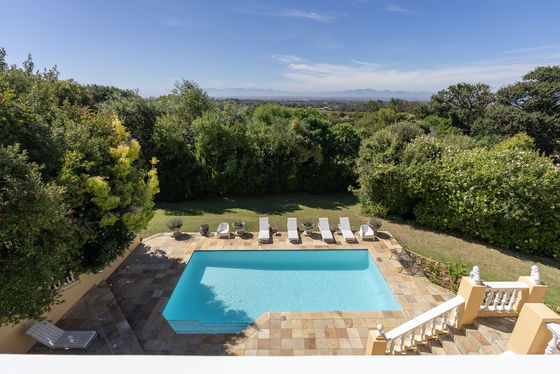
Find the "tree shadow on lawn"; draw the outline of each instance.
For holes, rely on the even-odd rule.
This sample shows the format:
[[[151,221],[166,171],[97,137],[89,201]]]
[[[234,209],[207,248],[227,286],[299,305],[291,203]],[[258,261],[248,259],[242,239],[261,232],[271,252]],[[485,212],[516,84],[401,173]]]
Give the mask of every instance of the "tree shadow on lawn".
[[[476,244],[501,253],[510,257],[512,257],[522,261],[527,261],[552,267],[560,270],[560,263],[550,258],[538,255],[533,255],[516,252],[512,250],[498,247],[487,242],[470,237],[456,230],[439,230],[435,228],[424,226],[419,224],[413,220],[409,219],[405,219],[398,217],[390,217],[384,219],[390,223],[401,225],[407,225],[416,230],[427,233],[440,234],[449,236],[455,239],[461,240],[471,244]],[[530,274],[530,268],[528,268],[526,276]]]
[[[356,199],[352,194],[346,193],[344,194],[324,194],[320,195],[302,194],[272,195],[255,196],[227,197],[208,199],[202,199],[173,203],[159,203],[158,208],[163,209],[166,215],[181,216],[179,215],[194,216],[208,214],[219,214],[232,213],[237,210],[245,210],[264,215],[280,215],[295,212],[302,209],[304,207],[316,209],[333,210],[341,210],[357,203]]]

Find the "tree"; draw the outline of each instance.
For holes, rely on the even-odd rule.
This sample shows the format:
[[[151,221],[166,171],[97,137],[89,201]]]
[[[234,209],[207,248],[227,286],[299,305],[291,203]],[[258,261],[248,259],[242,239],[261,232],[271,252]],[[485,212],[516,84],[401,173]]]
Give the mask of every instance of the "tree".
[[[191,126],[187,126],[175,115],[165,114],[160,116],[156,119],[150,143],[152,147],[150,151],[152,155],[158,159],[159,163],[160,194],[158,196],[161,201],[181,201],[199,195],[203,192],[198,189],[200,176],[202,171],[195,158],[194,150],[195,136]]]
[[[527,112],[537,112],[556,117],[560,116],[560,65],[556,66],[538,67],[524,76],[522,82],[507,86],[499,90],[497,94],[497,99],[500,104],[516,107],[522,109]]]
[[[5,49],[4,48],[0,48],[0,71],[3,71],[8,69],[8,65],[6,61],[6,56],[7,54]]]
[[[538,67],[524,76],[523,81],[504,87],[497,92],[497,102],[502,105],[495,108],[489,108],[484,119],[476,125],[478,133],[512,135],[518,132],[522,131],[535,138],[538,148],[548,153],[558,152],[560,148],[560,66],[549,66],[547,67]]]
[[[201,116],[206,111],[208,111],[214,108],[214,104],[205,91],[204,91],[195,83],[187,80],[183,80],[176,83],[171,95],[168,97],[169,101],[169,113],[177,115],[184,122],[189,125],[197,118]]]
[[[511,136],[518,133],[523,132],[534,138],[536,144],[539,149],[548,153],[552,153],[560,148],[559,142],[560,136],[560,119],[544,113],[527,111],[517,106],[495,105],[486,109],[485,116],[477,120],[473,125],[471,131],[472,135],[492,135]]]
[[[495,100],[495,96],[490,90],[488,85],[480,83],[474,84],[461,83],[447,87],[449,88],[439,91],[437,94],[432,96],[430,104],[432,108],[433,113],[441,117],[450,117],[452,121],[452,125],[460,128],[469,134],[471,125],[476,120],[484,115],[484,110]]]
[[[69,203],[73,213],[73,223],[80,231],[76,245],[80,252],[76,260],[79,271],[99,271],[123,252],[137,232],[145,227],[153,215],[153,198],[159,191],[159,183],[155,166],[158,160],[151,160],[151,170],[142,169],[139,162],[140,144],[132,138],[120,121],[113,116],[100,113],[93,114],[85,110],[81,117],[77,117],[73,127],[66,130],[68,149],[65,154],[58,182],[66,188],[65,200]]]
[[[46,183],[42,180],[39,166],[28,161],[27,153],[17,145],[0,146],[0,285],[0,325],[8,323],[15,324],[22,320],[37,318],[49,310],[51,305],[56,302],[57,291],[54,287],[55,283],[65,278],[72,267],[72,257],[75,253],[72,244],[73,226],[68,218],[69,208],[64,199],[64,189],[51,182]]]

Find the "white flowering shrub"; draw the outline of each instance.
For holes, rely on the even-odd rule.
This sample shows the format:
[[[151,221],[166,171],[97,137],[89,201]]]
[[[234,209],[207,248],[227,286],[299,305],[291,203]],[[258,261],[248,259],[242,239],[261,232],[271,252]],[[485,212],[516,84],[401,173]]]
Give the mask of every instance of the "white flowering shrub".
[[[414,214],[419,223],[439,228],[454,229],[473,236],[485,239],[492,243],[526,253],[537,253],[555,257],[560,255],[560,170],[554,166],[550,159],[527,147],[527,136],[519,136],[518,141],[510,139],[492,149],[478,148],[470,150],[461,150],[444,147],[440,157],[430,150],[433,159],[425,163],[407,166],[408,194],[417,201],[413,208]]]
[[[555,257],[560,257],[560,169],[554,165],[551,159],[543,156],[536,151],[531,138],[521,133],[500,143],[492,148],[480,147],[465,147],[464,143],[426,136],[421,136],[408,143],[397,163],[379,163],[371,162],[360,170],[360,187],[355,191],[365,213],[374,214],[413,215],[419,223],[440,229],[455,230],[519,252],[539,254]]]

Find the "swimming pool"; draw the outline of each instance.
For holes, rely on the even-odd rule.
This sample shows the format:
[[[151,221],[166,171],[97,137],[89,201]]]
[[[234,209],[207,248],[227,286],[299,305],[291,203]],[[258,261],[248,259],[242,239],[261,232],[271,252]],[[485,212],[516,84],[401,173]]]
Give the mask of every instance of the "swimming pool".
[[[401,310],[400,306],[368,251],[364,250],[310,250],[296,251],[292,250],[252,251],[194,251],[162,314],[177,333],[224,333],[239,332],[265,312],[342,311]]]

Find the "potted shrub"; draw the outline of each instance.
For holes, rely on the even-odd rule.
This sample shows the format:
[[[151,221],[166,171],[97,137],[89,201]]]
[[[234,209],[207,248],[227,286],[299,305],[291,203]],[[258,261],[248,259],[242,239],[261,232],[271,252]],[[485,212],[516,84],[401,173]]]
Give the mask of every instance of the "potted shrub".
[[[209,225],[207,224],[203,224],[199,226],[199,230],[200,234],[204,236],[208,235],[209,229]]]
[[[368,224],[374,232],[374,236],[375,234],[377,237],[377,233],[378,229],[382,227],[382,223],[379,219],[375,218],[371,218]]]
[[[309,236],[311,235],[315,225],[314,224],[310,219],[306,219],[302,221],[302,226],[306,234]]]
[[[180,230],[182,226],[182,220],[178,218],[172,218],[167,222],[167,226],[171,231],[172,229],[173,234],[172,234],[174,238],[177,238],[182,236],[182,232]]]
[[[245,222],[240,220],[235,220],[232,225],[236,231],[237,235],[239,236],[243,236],[245,232],[244,230],[245,228]]]

